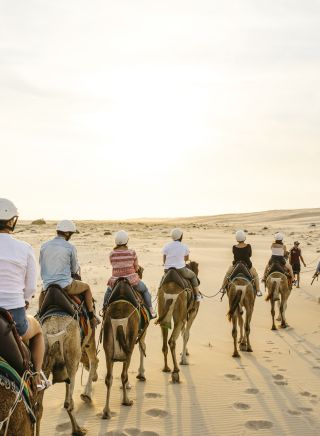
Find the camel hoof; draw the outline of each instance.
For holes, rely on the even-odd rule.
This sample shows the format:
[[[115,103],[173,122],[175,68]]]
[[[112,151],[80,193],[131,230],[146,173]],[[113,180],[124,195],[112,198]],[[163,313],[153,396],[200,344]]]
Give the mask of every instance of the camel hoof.
[[[180,383],[179,373],[177,372],[173,372],[172,375],[172,383]]]
[[[142,375],[138,374],[136,377],[138,380],[143,382],[146,381],[146,377]]]
[[[189,365],[188,361],[186,360],[181,360],[180,363],[180,365],[186,366]]]
[[[247,345],[245,343],[241,343],[239,347],[240,349],[240,351],[247,351]]]
[[[126,400],[128,401],[124,401],[123,400],[122,405],[127,406],[132,406],[133,405],[133,401],[131,400]]]
[[[232,357],[237,358],[241,357],[239,356],[241,355],[237,352],[233,353]]]
[[[102,419],[111,419],[112,416],[110,411],[108,412],[103,412],[102,417]]]
[[[272,326],[271,330],[277,330],[276,326]]]
[[[253,352],[252,348],[251,347],[247,347],[246,351],[249,352]]]
[[[287,328],[290,326],[286,323],[283,323],[279,326],[282,328]]]
[[[92,400],[90,396],[85,394],[81,394],[80,398],[81,398],[83,402],[87,403],[91,403]]]
[[[84,436],[87,432],[87,430],[85,428],[81,427],[80,427],[71,433],[73,434],[71,435],[76,436]]]
[[[166,372],[167,373],[171,372],[171,369],[167,366],[165,366],[162,371],[162,372]]]

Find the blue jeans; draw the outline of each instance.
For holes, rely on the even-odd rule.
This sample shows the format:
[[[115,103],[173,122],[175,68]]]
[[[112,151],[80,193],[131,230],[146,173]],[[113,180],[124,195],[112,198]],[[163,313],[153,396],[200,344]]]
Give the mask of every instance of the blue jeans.
[[[147,307],[152,307],[152,304],[151,295],[147,287],[144,282],[141,279],[138,284],[132,287],[136,290],[141,294]],[[104,300],[104,305],[108,304],[108,302],[112,293],[112,288],[108,286],[108,287],[105,293]]]
[[[24,336],[28,329],[28,321],[26,317],[26,312],[25,307],[20,307],[22,308],[12,309],[8,310],[12,316],[15,322],[16,327],[18,332],[21,337]]]

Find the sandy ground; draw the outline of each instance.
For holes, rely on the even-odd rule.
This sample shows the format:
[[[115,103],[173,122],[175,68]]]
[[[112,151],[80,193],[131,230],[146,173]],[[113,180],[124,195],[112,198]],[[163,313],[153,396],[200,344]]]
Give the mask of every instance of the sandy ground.
[[[132,408],[121,406],[120,373],[122,364],[115,365],[111,405],[114,416],[110,421],[100,420],[106,393],[104,382],[105,372],[104,351],[100,349],[99,380],[94,386],[92,405],[81,402],[81,367],[79,370],[75,395],[76,413],[80,424],[86,427],[89,435],[244,435],[320,435],[320,311],[320,282],[310,286],[311,277],[320,256],[320,210],[276,211],[263,213],[187,219],[131,222],[78,222],[80,234],[74,236],[73,241],[77,247],[82,268],[82,277],[91,284],[100,309],[110,270],[106,255],[113,245],[113,236],[105,234],[123,228],[130,232],[130,246],[136,249],[140,262],[145,268],[144,279],[155,297],[158,284],[162,274],[161,247],[169,240],[168,233],[173,224],[185,229],[185,242],[191,247],[191,258],[200,263],[201,290],[210,296],[218,291],[225,271],[230,263],[234,229],[243,228],[249,232],[248,240],[253,246],[253,261],[260,275],[268,258],[274,231],[285,231],[287,247],[291,246],[294,240],[299,239],[307,267],[302,275],[301,288],[293,290],[288,303],[287,318],[290,328],[271,332],[270,305],[261,298],[257,298],[253,315],[251,341],[253,353],[241,353],[241,359],[231,358],[233,349],[231,327],[226,318],[227,297],[221,303],[219,297],[204,300],[191,332],[189,365],[181,368],[181,385],[172,385],[170,375],[162,373],[161,333],[158,326],[150,325],[147,336],[146,383],[138,382],[135,377],[138,366],[138,350],[135,351],[130,370],[131,396],[134,401]],[[41,435],[69,435],[71,428],[67,414],[63,408],[64,385],[55,385],[46,392]],[[17,237],[32,243],[38,254],[40,245],[54,234],[54,222],[39,227],[21,222],[17,228]],[[30,309],[35,312],[36,298]],[[179,351],[183,342],[179,339]]]

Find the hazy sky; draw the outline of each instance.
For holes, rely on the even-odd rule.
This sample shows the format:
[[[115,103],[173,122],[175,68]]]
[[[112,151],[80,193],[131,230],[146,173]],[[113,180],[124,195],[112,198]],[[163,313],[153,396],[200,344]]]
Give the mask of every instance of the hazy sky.
[[[23,218],[72,218],[105,219],[150,216],[185,216],[285,208],[318,207],[320,186],[320,1],[300,0],[0,0],[0,197],[10,197],[17,205]]]

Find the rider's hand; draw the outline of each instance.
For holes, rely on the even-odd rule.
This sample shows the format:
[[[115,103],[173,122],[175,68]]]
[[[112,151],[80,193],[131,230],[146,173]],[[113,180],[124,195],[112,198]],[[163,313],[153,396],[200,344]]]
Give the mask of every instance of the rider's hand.
[[[25,301],[25,309],[27,310],[29,306],[29,302],[27,301]]]

